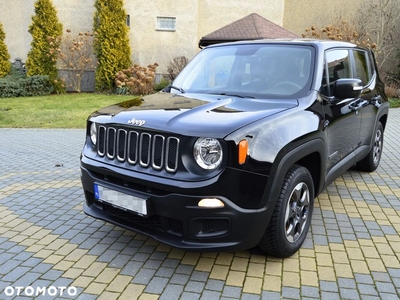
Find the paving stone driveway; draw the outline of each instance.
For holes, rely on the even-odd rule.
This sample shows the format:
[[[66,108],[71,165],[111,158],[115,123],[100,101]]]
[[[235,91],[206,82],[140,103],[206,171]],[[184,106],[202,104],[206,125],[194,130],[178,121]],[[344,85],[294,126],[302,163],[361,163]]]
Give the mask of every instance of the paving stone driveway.
[[[350,170],[328,187],[317,199],[310,234],[300,252],[286,260],[263,256],[256,249],[233,253],[195,253],[182,251],[157,242],[152,239],[85,216],[82,212],[83,193],[80,186],[79,171],[79,157],[85,133],[81,130],[0,129],[0,299],[52,299],[56,298],[105,299],[294,299],[302,298],[335,299],[400,299],[400,291],[400,109],[391,109],[385,137],[384,154],[379,169],[371,174]]]

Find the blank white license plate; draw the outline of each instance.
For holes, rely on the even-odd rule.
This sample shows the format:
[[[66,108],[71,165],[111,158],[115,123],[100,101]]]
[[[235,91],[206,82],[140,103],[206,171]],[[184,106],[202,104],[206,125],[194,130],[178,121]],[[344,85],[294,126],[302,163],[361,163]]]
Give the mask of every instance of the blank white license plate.
[[[95,183],[94,186],[95,198],[100,201],[105,202],[122,209],[135,212],[141,215],[147,215],[147,206],[146,199],[123,193],[101,186]]]

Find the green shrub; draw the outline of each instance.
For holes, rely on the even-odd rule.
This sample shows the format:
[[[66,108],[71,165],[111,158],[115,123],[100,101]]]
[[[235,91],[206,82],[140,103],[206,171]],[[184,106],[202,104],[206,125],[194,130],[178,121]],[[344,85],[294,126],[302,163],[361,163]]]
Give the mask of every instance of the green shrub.
[[[2,23],[0,23],[0,78],[6,76],[10,71],[11,65],[9,61],[10,57],[7,47],[5,43],[5,36],[6,38],[5,32],[4,32]]]
[[[126,86],[117,86],[115,90],[115,94],[122,95],[131,95],[131,93],[128,87]]]
[[[94,51],[98,62],[95,77],[96,91],[112,91],[114,88],[114,80],[116,72],[128,68],[131,64],[131,49],[129,43],[128,32],[129,28],[126,24],[126,15],[123,0],[96,0],[94,5],[96,10],[94,16]]]
[[[58,50],[60,46],[62,33],[62,26],[57,17],[57,12],[51,0],[36,0],[34,5],[35,9],[35,14],[32,18],[32,22],[29,28],[29,32],[32,36],[31,48],[28,54],[28,58],[26,62],[28,76],[39,75],[48,75],[56,93],[61,93],[65,91],[64,83],[59,78],[56,65],[59,53]]]
[[[53,87],[50,81],[49,76],[30,76],[25,79],[19,81],[23,87],[24,91],[24,96],[32,96],[47,95],[52,93],[53,91]]]
[[[54,89],[50,81],[49,76],[36,75],[34,76],[28,76],[30,77],[16,79],[10,76],[5,77],[0,79],[0,98],[19,97],[35,96],[39,96],[48,95],[52,93]]]
[[[154,86],[154,90],[156,91],[160,91],[162,90],[170,84],[170,81],[167,80],[163,77],[162,77],[159,83]]]
[[[14,79],[10,77],[0,78],[0,98],[19,97],[23,96],[23,89],[19,81],[20,80],[14,80]]]

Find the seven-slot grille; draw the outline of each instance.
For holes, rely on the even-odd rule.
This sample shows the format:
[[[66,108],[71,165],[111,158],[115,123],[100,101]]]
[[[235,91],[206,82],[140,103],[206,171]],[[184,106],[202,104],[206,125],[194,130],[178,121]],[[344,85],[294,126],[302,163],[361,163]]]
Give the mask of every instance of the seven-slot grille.
[[[98,129],[98,154],[102,157],[106,157],[110,159],[115,159],[121,162],[127,161],[130,164],[134,165],[138,164],[143,167],[151,167],[156,170],[162,170],[164,167],[167,172],[175,172],[178,166],[179,144],[179,139],[175,137],[166,137],[160,134],[153,134],[151,133],[112,127],[106,127],[101,125]]]

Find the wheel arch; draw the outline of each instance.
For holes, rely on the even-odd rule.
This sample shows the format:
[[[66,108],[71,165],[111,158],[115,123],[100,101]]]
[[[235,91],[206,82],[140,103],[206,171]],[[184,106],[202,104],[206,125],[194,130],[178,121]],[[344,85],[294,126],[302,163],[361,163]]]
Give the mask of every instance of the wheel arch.
[[[382,125],[384,130],[385,130],[387,122],[388,115],[387,114],[383,114],[379,119],[379,121],[380,121]]]
[[[293,164],[296,164],[304,167],[308,169],[313,179],[314,187],[314,195],[318,195],[322,189],[323,188],[319,188],[324,185],[322,180],[321,182],[320,178],[321,180],[322,162],[321,153],[317,152],[313,152],[302,158]]]
[[[313,179],[315,198],[324,188],[326,170],[324,160],[325,156],[325,143],[320,137],[306,142],[288,151],[282,150],[278,155],[272,167],[271,172],[266,187],[263,198],[263,206],[267,206],[273,209],[280,192],[281,186],[285,176],[290,167],[296,164],[304,167],[308,169]]]

